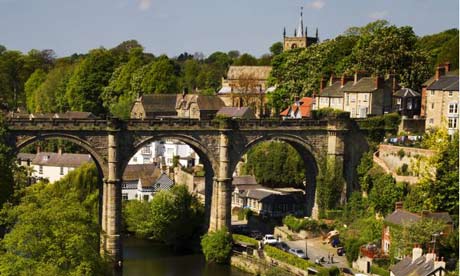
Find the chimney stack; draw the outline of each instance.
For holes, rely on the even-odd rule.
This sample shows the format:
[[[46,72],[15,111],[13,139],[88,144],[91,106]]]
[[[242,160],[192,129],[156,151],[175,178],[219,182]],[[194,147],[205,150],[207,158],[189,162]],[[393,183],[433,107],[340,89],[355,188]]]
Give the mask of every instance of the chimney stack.
[[[403,208],[403,202],[399,201],[395,203],[395,210],[402,210]]]
[[[58,154],[61,155],[62,155],[62,149],[60,146],[58,149]]]
[[[417,245],[413,248],[412,255],[412,264],[416,260],[422,256],[423,252],[422,248],[421,248]]]
[[[340,80],[341,82],[341,88],[351,79],[348,77],[344,74],[343,74]]]
[[[446,67],[449,67],[450,69],[450,63],[448,66],[444,65],[439,65],[436,70],[435,76],[435,80],[439,80],[441,76],[445,75],[446,71]]]
[[[446,62],[445,64],[444,62],[445,73],[450,72],[451,65],[450,62]]]
[[[383,84],[384,82],[383,77],[379,76],[375,76],[374,78],[375,84],[375,88],[378,89],[379,89],[383,88]]]
[[[41,147],[42,146],[38,145],[37,144],[36,149],[37,154],[41,152]]]
[[[327,80],[323,77],[322,76],[320,83],[320,94],[327,85]]]

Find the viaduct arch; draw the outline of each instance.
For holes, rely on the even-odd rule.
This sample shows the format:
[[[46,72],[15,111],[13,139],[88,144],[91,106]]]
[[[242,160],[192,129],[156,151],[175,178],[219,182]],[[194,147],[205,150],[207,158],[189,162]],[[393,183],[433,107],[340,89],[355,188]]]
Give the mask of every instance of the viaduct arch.
[[[27,119],[11,118],[7,120],[8,134],[8,143],[17,150],[38,140],[60,138],[74,142],[88,151],[96,162],[103,176],[101,224],[101,252],[116,262],[123,260],[121,230],[121,188],[123,172],[129,160],[135,152],[150,141],[166,139],[175,139],[190,145],[203,161],[206,171],[206,195],[209,212],[209,230],[215,230],[226,227],[230,230],[231,220],[231,188],[232,174],[241,158],[251,147],[263,141],[278,140],[286,142],[293,146],[301,155],[307,168],[307,183],[308,212],[313,216],[318,215],[315,203],[316,177],[319,172],[318,160],[324,158],[335,159],[334,164],[342,166],[346,183],[345,192],[350,193],[356,182],[355,168],[362,153],[368,148],[364,138],[353,126],[348,118],[331,117],[324,120],[211,120],[175,119],[134,119],[123,121],[116,119]],[[349,143],[353,143],[353,150],[350,149]]]

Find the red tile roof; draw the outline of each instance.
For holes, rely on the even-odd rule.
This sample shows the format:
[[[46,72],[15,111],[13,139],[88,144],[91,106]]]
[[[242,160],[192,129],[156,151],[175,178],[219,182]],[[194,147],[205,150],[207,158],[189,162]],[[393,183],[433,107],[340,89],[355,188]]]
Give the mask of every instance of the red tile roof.
[[[280,113],[281,116],[288,116],[291,111],[291,110],[295,113],[300,112],[302,118],[311,116],[311,111],[314,98],[310,97],[303,97],[297,102],[293,104],[289,107]]]

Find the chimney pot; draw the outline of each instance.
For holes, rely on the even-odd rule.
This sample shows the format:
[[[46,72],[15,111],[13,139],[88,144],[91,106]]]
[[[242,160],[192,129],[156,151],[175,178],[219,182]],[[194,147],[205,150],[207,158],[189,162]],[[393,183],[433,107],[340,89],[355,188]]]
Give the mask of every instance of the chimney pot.
[[[395,210],[398,210],[403,209],[403,202],[399,201],[395,203]]]

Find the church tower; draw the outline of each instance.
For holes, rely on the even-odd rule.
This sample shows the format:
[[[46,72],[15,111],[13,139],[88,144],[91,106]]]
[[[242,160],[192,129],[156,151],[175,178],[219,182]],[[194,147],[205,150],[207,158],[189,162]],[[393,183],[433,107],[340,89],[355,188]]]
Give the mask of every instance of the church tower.
[[[306,27],[304,31],[303,18],[303,7],[301,7],[299,22],[298,26],[294,31],[294,35],[291,37],[286,36],[286,29],[284,29],[283,34],[283,50],[286,51],[297,48],[305,48],[311,45],[312,44],[317,43],[319,42],[318,33],[318,28],[316,31],[316,37],[308,37],[307,33],[308,29]]]

